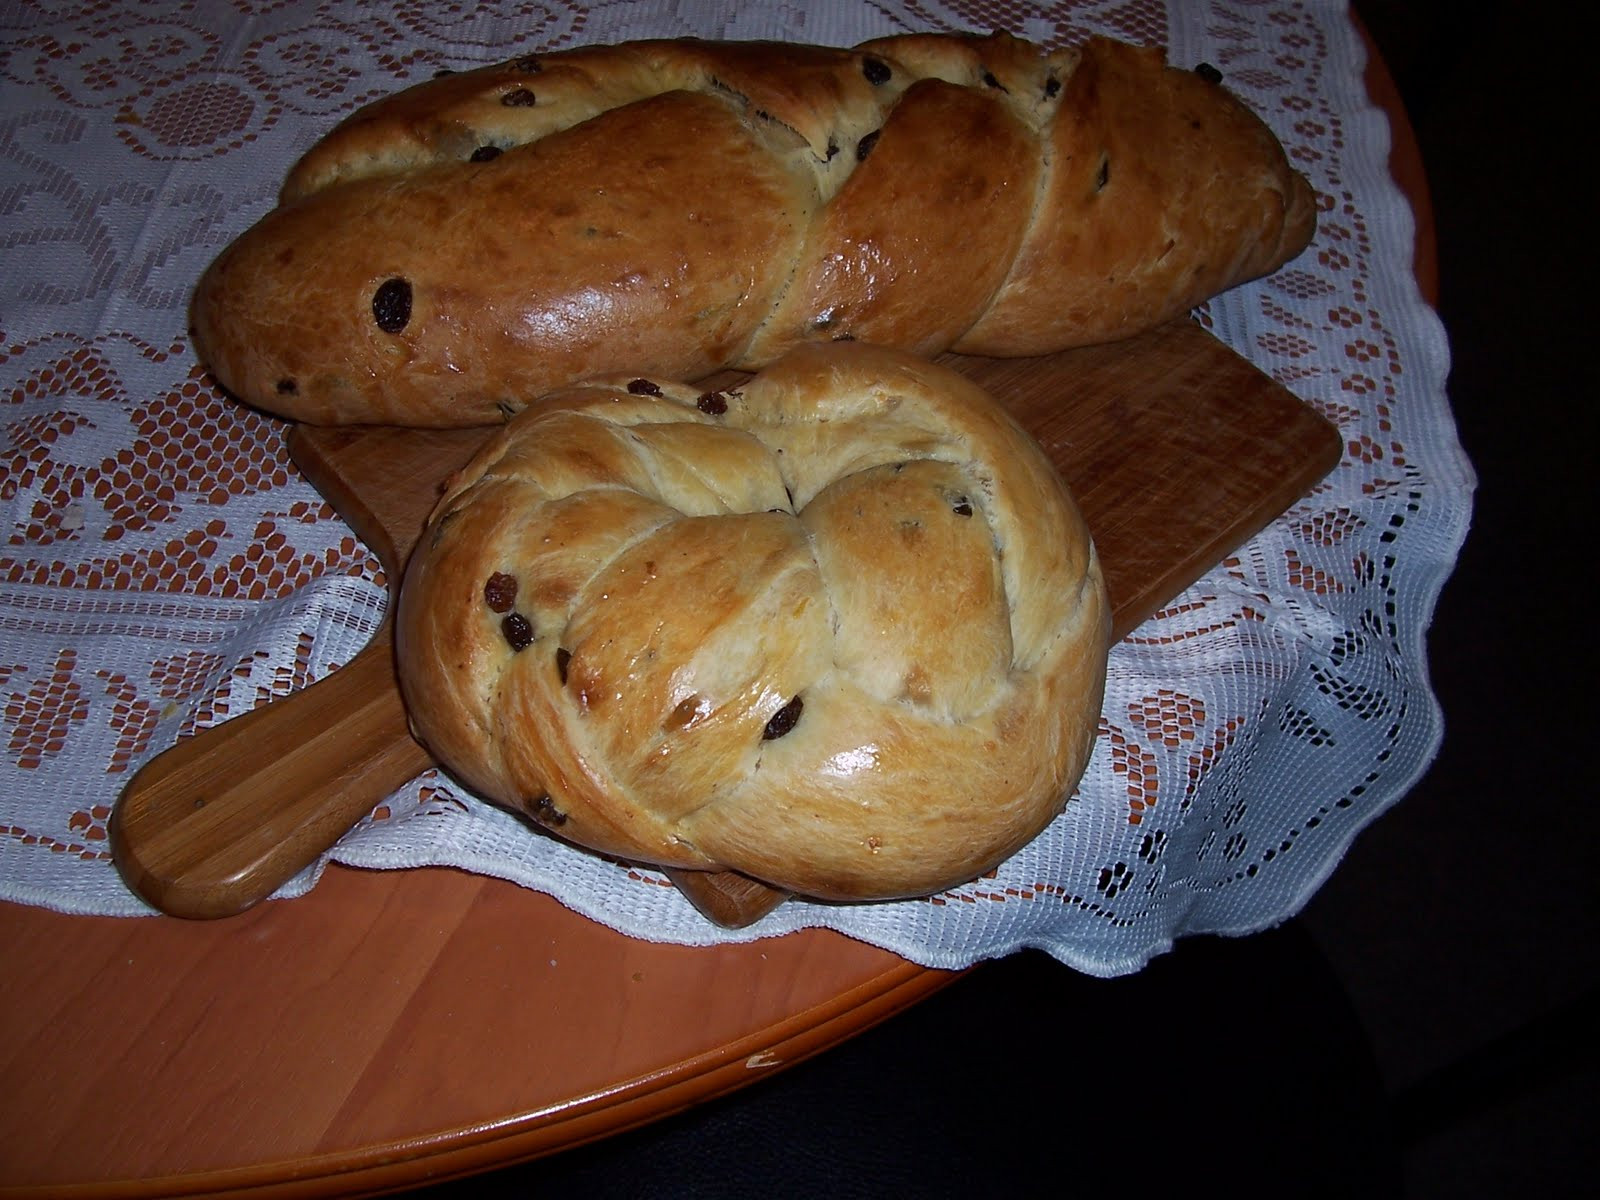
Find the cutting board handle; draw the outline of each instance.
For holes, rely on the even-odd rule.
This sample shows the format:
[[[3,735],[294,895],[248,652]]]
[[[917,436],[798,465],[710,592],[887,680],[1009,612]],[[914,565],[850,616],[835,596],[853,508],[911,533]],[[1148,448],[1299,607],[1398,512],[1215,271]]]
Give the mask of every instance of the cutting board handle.
[[[394,675],[391,629],[386,620],[373,641],[350,662],[310,686],[197,733],[151,760],[130,782],[114,811],[110,831],[114,859],[129,887],[158,910],[177,916],[211,919],[239,913],[268,896],[318,858],[382,799],[434,763],[417,741],[400,734],[407,722]]]

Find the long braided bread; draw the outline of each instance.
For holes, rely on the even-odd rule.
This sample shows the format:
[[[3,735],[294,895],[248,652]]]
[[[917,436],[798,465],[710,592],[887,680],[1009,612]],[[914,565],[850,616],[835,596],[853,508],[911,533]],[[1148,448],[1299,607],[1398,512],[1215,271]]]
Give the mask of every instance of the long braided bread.
[[[693,380],[721,367],[758,368],[801,342],[847,337],[928,353],[1028,356],[1133,335],[1294,257],[1314,232],[1314,196],[1267,127],[1210,72],[1167,67],[1161,52],[1101,39],[1051,54],[1017,38],[923,34],[884,39],[849,50],[773,43],[639,42],[528,57],[419,84],[356,112],[302,158],[289,176],[279,205],[218,256],[195,292],[194,321],[199,351],[223,384],[249,403],[305,422],[445,426],[493,423],[541,393],[593,374],[625,370]]]

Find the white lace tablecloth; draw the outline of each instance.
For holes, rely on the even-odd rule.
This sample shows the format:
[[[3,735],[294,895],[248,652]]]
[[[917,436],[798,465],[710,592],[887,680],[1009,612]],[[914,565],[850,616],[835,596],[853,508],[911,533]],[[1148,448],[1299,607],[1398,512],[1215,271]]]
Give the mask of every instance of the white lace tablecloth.
[[[665,34],[846,44],[907,29],[1004,29],[1053,45],[1095,32],[1167,46],[1175,64],[1210,62],[1273,127],[1323,200],[1314,246],[1278,274],[1215,300],[1200,314],[1216,334],[1338,424],[1347,453],[1326,482],[1114,649],[1096,754],[1072,804],[1045,834],[990,877],[929,899],[858,907],[791,902],[736,933],[708,925],[657,872],[614,864],[544,839],[431,771],[388,799],[332,850],[331,860],[372,869],[447,864],[516,881],[632,936],[700,945],[824,925],[931,966],[957,967],[1031,945],[1094,975],[1132,972],[1184,934],[1253,932],[1294,914],[1335,867],[1354,836],[1406,792],[1436,753],[1442,722],[1427,677],[1424,632],[1467,527],[1474,481],[1446,405],[1446,338],[1411,276],[1412,214],[1387,173],[1388,126],[1362,87],[1363,45],[1342,4],[1324,2],[1107,0],[1049,5],[1013,0],[612,3],[357,4],[351,0],[156,0],[119,4],[4,0],[0,15],[0,398],[5,436],[0,472],[6,539],[0,550],[0,899],[82,914],[149,914],[121,881],[108,853],[107,822],[120,790],[144,762],[189,732],[279,697],[349,661],[376,628],[387,600],[378,563],[287,461],[282,424],[224,397],[195,362],[185,330],[188,293],[210,258],[269,208],[290,162],[354,106],[432,75],[534,51]],[[283,889],[281,903],[316,886],[321,863]]]

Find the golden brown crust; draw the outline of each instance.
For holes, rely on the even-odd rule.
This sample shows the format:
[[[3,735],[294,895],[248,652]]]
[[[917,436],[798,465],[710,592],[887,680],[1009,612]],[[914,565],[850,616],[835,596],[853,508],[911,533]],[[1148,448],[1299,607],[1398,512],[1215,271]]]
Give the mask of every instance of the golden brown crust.
[[[448,488],[415,552],[398,601],[396,654],[413,729],[443,763],[483,796],[526,813],[576,843],[629,859],[670,866],[738,870],[800,894],[852,900],[925,894],[966,881],[1011,855],[1053,820],[1086,765],[1097,727],[1108,645],[1109,607],[1087,527],[1041,449],[994,402],[963,377],[907,353],[849,343],[802,345],[737,390],[703,400],[692,385],[603,379],[549,394],[518,415]]]
[[[196,303],[197,335],[216,374],[247,399],[310,423],[481,424],[551,388],[621,362],[655,364],[678,375],[704,375],[738,351],[800,234],[797,222],[810,201],[729,106],[706,94],[670,92],[627,105],[461,173],[447,164],[351,181],[277,210],[220,256],[201,282]],[[376,320],[373,298],[389,279],[403,281],[410,307],[400,328],[386,331]],[[726,189],[748,201],[745,211],[721,202]]]
[[[948,348],[986,312],[1016,253],[1034,203],[1038,156],[1034,136],[1003,103],[979,92],[934,79],[916,82],[888,117],[872,150],[818,215],[779,308],[763,325],[743,357],[746,365],[765,363],[798,343],[844,332],[858,339],[932,354]],[[929,160],[929,147],[986,146],[982,156],[942,151]]]
[[[1238,103],[1219,103],[1220,89],[1194,72],[1165,69],[1159,51],[1108,41],[1087,43],[1077,66],[1065,83],[1060,107],[1049,131],[1045,191],[1007,280],[986,315],[953,345],[958,351],[999,356],[1023,356],[1059,350],[1063,326],[1084,344],[1118,340],[1166,321],[1238,282],[1266,274],[1303,249],[1314,232],[1315,202],[1308,182],[1287,167],[1275,138],[1255,116]]]
[[[845,335],[931,352],[1031,355],[1131,335],[1295,256],[1313,233],[1313,196],[1264,124],[1221,86],[1164,64],[1161,53],[1104,41],[1050,54],[1016,38],[924,34],[877,40],[852,50],[768,43],[642,42],[529,57],[419,85],[360,110],[330,133],[288,175],[279,207],[228,247],[200,281],[193,306],[197,348],[222,383],[249,403],[309,423],[484,424],[561,384],[618,367],[686,377],[724,366],[758,367],[796,343]]]

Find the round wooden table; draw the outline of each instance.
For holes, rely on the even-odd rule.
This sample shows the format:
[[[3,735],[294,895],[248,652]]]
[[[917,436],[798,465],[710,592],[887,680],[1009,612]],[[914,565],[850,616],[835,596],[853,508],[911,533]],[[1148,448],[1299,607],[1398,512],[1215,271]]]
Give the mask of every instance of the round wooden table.
[[[860,1032],[956,979],[827,931],[813,930],[739,946],[699,949],[633,941],[574,914],[550,898],[503,882],[446,870],[369,873],[332,867],[311,894],[218,922],[80,917],[0,903],[0,1195],[126,1197],[239,1192],[262,1197],[343,1195],[416,1185],[527,1159],[619,1132],[755,1081]],[[1415,271],[1432,299],[1437,275],[1423,170],[1392,79],[1375,53],[1368,68],[1368,91],[1392,118],[1391,168],[1419,216]]]
[[[576,915],[550,898],[503,882],[447,870],[367,873],[331,867],[316,890],[292,902],[270,902],[223,922],[71,917],[9,904],[0,909],[7,968],[0,986],[6,1152],[0,1181],[41,1186],[53,1195],[137,1196],[252,1189],[251,1195],[326,1196],[419,1182],[526,1158],[615,1132],[749,1082],[879,1021],[953,978],[829,932],[811,931],[741,946],[698,950],[629,939]]]

